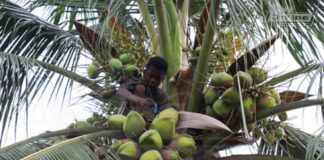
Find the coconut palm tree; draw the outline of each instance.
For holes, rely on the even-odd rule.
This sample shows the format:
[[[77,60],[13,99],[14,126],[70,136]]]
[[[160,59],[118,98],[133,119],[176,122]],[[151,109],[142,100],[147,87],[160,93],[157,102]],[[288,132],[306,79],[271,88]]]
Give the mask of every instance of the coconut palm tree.
[[[109,1],[65,1],[32,0],[28,1],[1,1],[0,32],[1,40],[0,45],[1,81],[0,96],[1,110],[0,115],[1,133],[1,140],[12,120],[17,120],[19,111],[28,110],[30,103],[45,92],[48,85],[55,76],[56,80],[52,96],[59,93],[68,94],[74,81],[91,90],[88,94],[102,111],[99,115],[95,114],[92,120],[99,122],[91,128],[72,128],[42,134],[4,148],[0,150],[0,157],[4,159],[104,159],[114,159],[118,158],[114,152],[108,149],[114,139],[124,138],[122,131],[108,130],[104,125],[106,115],[116,114],[121,103],[113,94],[116,88],[123,80],[123,72],[117,72],[110,61],[126,52],[134,58],[132,63],[142,70],[149,57],[159,55],[165,58],[170,66],[163,87],[168,93],[173,103],[185,111],[205,113],[206,107],[202,94],[210,85],[209,80],[213,72],[224,71],[234,76],[239,71],[246,71],[258,62],[260,57],[267,54],[267,50],[277,41],[281,41],[288,48],[289,52],[300,66],[300,68],[266,80],[259,84],[253,84],[255,90],[263,90],[265,86],[277,86],[298,76],[310,77],[309,89],[315,84],[319,84],[317,99],[305,99],[309,95],[308,91],[299,92],[287,90],[279,95],[284,102],[271,109],[257,111],[252,119],[248,119],[243,115],[239,122],[243,125],[232,125],[223,120],[233,132],[222,131],[218,132],[208,131],[190,130],[196,141],[197,149],[193,157],[199,156],[204,158],[219,157],[218,152],[241,144],[258,144],[258,155],[246,155],[245,159],[274,158],[321,158],[323,143],[320,136],[310,135],[291,127],[285,123],[285,119],[278,121],[275,115],[294,109],[323,104],[322,91],[323,59],[321,52],[323,52],[323,5],[322,1],[308,0],[303,2],[290,0],[285,2],[277,0],[265,1],[225,1],[181,0],[177,1],[165,0],[145,1],[141,0]],[[90,57],[101,73],[99,77],[87,77],[76,72],[81,57]],[[274,137],[271,141],[268,133],[272,133],[279,127],[284,128],[285,138]],[[31,12],[42,8],[44,17],[38,17]],[[240,103],[245,93],[239,86]],[[188,101],[178,98],[184,92]],[[188,69],[180,70],[182,64],[188,64]],[[188,87],[180,86],[184,82],[189,82]],[[187,112],[181,112],[180,116],[186,117]],[[181,77],[187,72],[190,78]],[[55,145],[55,140],[65,140]],[[228,159],[240,159],[236,155]],[[189,127],[202,128],[198,125]]]

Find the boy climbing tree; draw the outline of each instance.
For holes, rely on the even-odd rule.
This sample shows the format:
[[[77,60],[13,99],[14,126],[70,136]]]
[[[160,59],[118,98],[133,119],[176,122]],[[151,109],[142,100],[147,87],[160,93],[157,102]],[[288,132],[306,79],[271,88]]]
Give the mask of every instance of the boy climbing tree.
[[[167,93],[158,87],[164,79],[166,73],[168,68],[168,64],[166,60],[161,57],[156,56],[149,59],[149,60],[143,73],[143,77],[137,78],[133,76],[120,86],[117,92],[117,96],[127,101],[127,105],[124,108],[122,112],[126,116],[130,110],[136,111],[142,114],[147,120],[152,120],[155,115],[159,112],[168,107],[171,106],[168,99]]]

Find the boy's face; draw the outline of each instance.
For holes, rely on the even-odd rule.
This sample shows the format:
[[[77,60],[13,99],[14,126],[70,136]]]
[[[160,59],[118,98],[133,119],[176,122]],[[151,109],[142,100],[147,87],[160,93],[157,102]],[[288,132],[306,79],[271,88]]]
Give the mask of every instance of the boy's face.
[[[165,75],[164,72],[152,66],[151,66],[145,70],[144,73],[144,79],[151,89],[152,88],[157,88],[163,80]]]

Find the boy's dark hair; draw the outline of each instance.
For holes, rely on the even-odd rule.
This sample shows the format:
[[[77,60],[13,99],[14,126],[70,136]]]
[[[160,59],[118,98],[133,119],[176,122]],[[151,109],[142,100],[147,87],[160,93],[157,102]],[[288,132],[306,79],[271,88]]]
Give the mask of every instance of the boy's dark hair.
[[[165,73],[166,73],[168,68],[168,64],[166,60],[164,58],[157,56],[153,57],[152,56],[149,60],[149,61],[146,66],[146,70],[147,69],[152,66],[164,72]]]

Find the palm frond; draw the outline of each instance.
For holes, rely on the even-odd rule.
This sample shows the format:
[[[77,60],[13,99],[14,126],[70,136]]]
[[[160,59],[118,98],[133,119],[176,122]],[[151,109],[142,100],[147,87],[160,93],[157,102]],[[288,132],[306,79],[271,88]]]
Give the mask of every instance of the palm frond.
[[[323,159],[323,152],[322,154],[324,142],[322,138],[323,133],[319,133],[317,136],[309,134],[299,129],[292,127],[288,125],[285,125],[284,129],[286,134],[285,138],[279,141],[275,144],[273,146],[269,146],[268,144],[262,142],[262,140],[261,139],[261,144],[258,146],[259,150],[259,154],[268,155],[274,155],[287,156],[291,158],[304,159],[310,160],[319,159]]]
[[[47,142],[51,141],[56,140],[60,140],[54,137],[56,137],[68,135],[78,136],[91,133],[102,131],[104,129],[96,128],[67,128],[69,129],[65,129],[57,131],[49,131],[41,134],[22,141],[13,144],[0,149],[0,159],[5,158],[3,159],[10,160],[14,160],[22,158],[52,145]]]
[[[102,0],[91,0],[86,2],[78,0],[77,1],[73,1],[53,0],[55,1],[47,0],[32,0],[28,1],[21,1],[20,4],[30,12],[36,11],[38,9],[42,9],[44,13],[43,12],[42,18],[46,19],[49,22],[59,26],[66,29],[70,30],[74,29],[73,22],[76,21],[81,22],[87,25],[94,25],[96,29],[105,27],[107,21],[113,16],[117,16],[119,20],[123,25],[128,27],[128,29],[132,30],[134,34],[139,33],[138,25],[138,21],[130,15],[138,15],[140,12],[138,7],[134,0],[126,0],[122,1],[114,0],[110,1]],[[109,9],[109,17],[104,13]]]
[[[11,160],[21,159],[22,158],[38,151],[42,149],[38,146],[37,145],[37,141],[35,140],[31,140],[27,139],[29,140],[22,141],[11,145],[4,148],[0,149],[0,159]]]
[[[120,6],[124,9],[130,2],[130,0],[124,1],[115,1],[97,0],[95,1],[91,0],[86,2],[78,0],[76,1],[72,1],[56,0],[52,1],[48,0],[33,0],[29,1],[23,1],[19,3],[29,10],[27,11],[33,11],[40,8],[45,8],[43,18],[47,19],[50,22],[61,27],[67,27],[72,30],[73,26],[73,21],[81,21],[87,24],[90,23],[98,23],[99,19],[101,22],[103,19],[103,10],[111,7],[112,6]]]
[[[67,160],[71,159],[86,160],[91,160],[98,159],[92,147],[96,147],[95,145],[90,142],[93,140],[101,137],[118,138],[122,138],[123,136],[122,131],[103,131],[95,133],[94,133],[78,137],[68,140],[64,141],[53,146],[47,148],[35,153],[23,158],[22,160],[32,160],[36,159],[40,160],[45,159],[43,160],[50,159],[62,159]],[[110,159],[116,159],[116,157],[113,152],[108,152],[105,156],[105,158]]]
[[[324,129],[322,128],[317,136],[314,136],[310,138],[307,145],[306,160],[310,160],[317,159],[315,160],[324,159],[324,141],[323,137],[324,133]]]
[[[180,117],[177,127],[178,129],[185,128],[192,128],[208,130],[224,130],[230,132],[232,132],[230,128],[228,128],[225,124],[218,120],[209,116],[202,114],[190,112],[180,111],[179,113]]]
[[[62,76],[69,78],[69,79],[80,83],[86,87],[94,91],[99,91],[103,90],[103,88],[94,82],[73,72],[64,69],[48,63],[40,61],[35,59],[22,57],[17,55],[0,52],[0,59],[3,59],[11,63],[11,67],[15,69],[20,68],[16,71],[17,73],[22,72],[26,72],[33,74],[32,69],[35,69],[35,67],[39,67],[45,70],[60,74]],[[8,107],[9,108],[2,108],[0,109],[4,111],[0,113],[1,122],[3,131],[1,135],[3,134],[7,123],[10,123],[10,119],[6,119],[6,117],[11,117],[15,114],[17,113],[16,108],[12,108]],[[3,68],[1,64],[0,66],[0,70],[4,70],[6,72],[7,68]]]
[[[297,62],[301,65],[305,65],[315,60],[317,62],[323,62],[323,56],[319,53],[324,46],[315,47],[323,41],[323,37],[321,34],[321,27],[323,23],[323,19],[320,15],[323,11],[323,4],[318,1],[312,0],[302,1],[292,1],[294,0],[284,1],[275,0],[269,1],[243,1],[227,1],[226,4],[228,8],[232,25],[237,29],[247,34],[250,40],[249,44],[258,43],[261,39],[265,39],[275,33],[278,33],[280,38],[286,43],[287,47]],[[314,21],[308,22],[295,22],[288,18],[287,22],[277,21],[270,18],[275,15],[279,15],[284,17],[288,17],[292,15],[297,15],[300,14],[312,15]],[[287,9],[292,9],[292,13],[286,13]],[[300,5],[305,3],[308,5]]]
[[[3,52],[8,52],[12,54],[39,60],[44,62],[62,67],[71,71],[75,71],[79,59],[81,50],[80,41],[71,34],[38,18],[19,6],[8,1],[1,1],[0,6],[0,39],[1,37],[0,50]],[[41,95],[53,76],[53,74],[41,69],[33,69],[33,74],[26,67],[26,63],[22,63],[21,61],[12,61],[5,58],[1,58],[1,74],[2,74],[0,82],[1,90],[0,96],[1,114],[0,118],[1,124],[1,130],[0,137],[5,132],[4,128],[9,126],[9,121],[15,119],[13,115],[17,114],[24,105],[27,111],[31,99],[34,99],[37,94]],[[59,85],[63,87],[65,83],[66,90],[71,87],[72,82],[68,80],[69,81],[63,82],[63,77],[58,77],[57,81],[54,87],[53,93],[58,92]]]
[[[293,16],[303,15],[309,17],[309,21],[304,21],[289,19],[285,22],[282,21],[278,22],[272,22],[271,24],[276,31],[282,33],[282,38],[291,53],[297,62],[301,65],[305,65],[312,61],[323,62],[323,57],[320,53],[324,46],[318,45],[324,40],[322,35],[320,34],[323,30],[322,26],[324,22],[321,14],[323,11],[323,4],[320,3],[320,1],[312,0],[305,1],[296,1],[282,2],[280,1],[273,4],[277,7],[270,7],[266,11],[271,14],[268,16],[273,16],[278,10],[282,10],[287,12],[287,14],[283,13],[280,13],[280,17],[282,15],[286,17]]]
[[[103,129],[97,128],[74,128],[72,129],[65,129],[57,131],[46,132],[41,134],[11,145],[5,147],[0,149],[0,159],[13,160],[20,159],[35,153],[42,150],[46,149],[48,147],[55,146],[58,139],[63,142],[62,146],[66,145],[65,141],[67,141],[66,139],[58,138],[59,136],[72,135],[76,136],[78,140],[71,140],[72,142],[66,144],[74,143],[66,148],[74,147],[80,145],[81,148],[83,147],[80,141],[86,145],[91,146],[95,148],[91,143],[86,143],[97,138],[97,136],[101,137],[104,135],[105,137],[120,138],[123,134],[117,131],[103,131]],[[85,139],[80,140],[83,134],[89,134],[83,137]],[[83,148],[83,149],[87,150],[87,148]],[[53,150],[56,152],[61,152],[57,151]],[[90,151],[91,153],[94,151]]]
[[[308,63],[313,60],[315,60],[319,62],[323,62],[324,58],[321,53],[321,50],[324,49],[324,45],[313,45],[317,43],[319,44],[324,41],[323,33],[321,34],[324,30],[322,26],[324,25],[323,15],[324,9],[324,4],[319,1],[315,0],[308,0],[306,1],[292,1],[292,4],[296,11],[296,14],[308,14],[311,18],[309,22],[302,23],[298,23],[298,25],[289,25],[289,29],[290,33],[288,32],[285,33],[285,37],[289,40],[287,43],[291,52],[296,54],[298,59],[302,59],[307,60],[300,64],[304,65]],[[292,46],[299,43],[304,45],[305,47],[301,48],[297,48]]]

